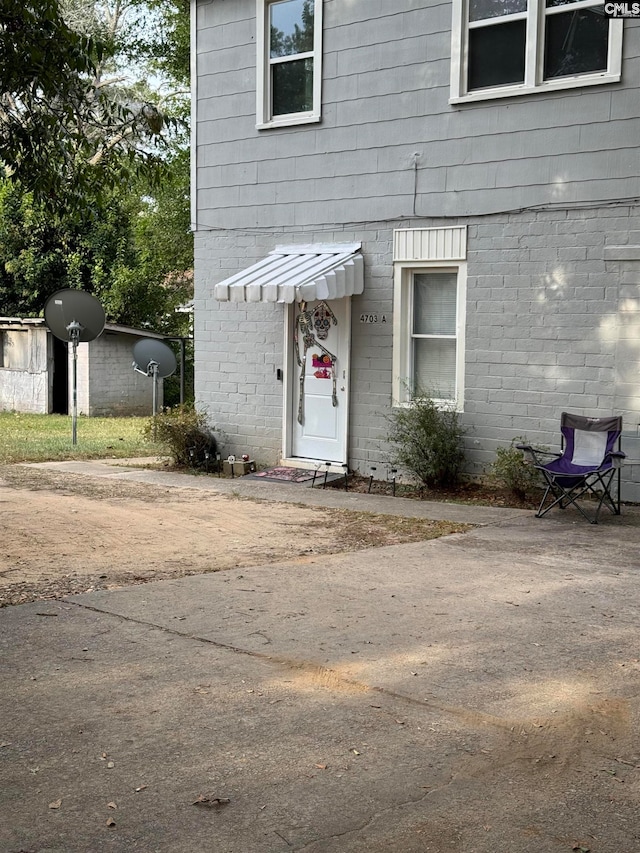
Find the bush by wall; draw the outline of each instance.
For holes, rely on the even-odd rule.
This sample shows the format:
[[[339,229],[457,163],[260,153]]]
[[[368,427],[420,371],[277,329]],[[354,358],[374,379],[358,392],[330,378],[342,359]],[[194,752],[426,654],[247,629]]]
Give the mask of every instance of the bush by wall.
[[[181,467],[188,466],[213,470],[217,468],[216,455],[218,451],[218,442],[208,423],[205,412],[199,412],[192,406],[186,405],[167,409],[150,420],[145,429],[146,436],[165,445],[171,454],[174,464]]]
[[[525,461],[522,451],[517,449],[516,444],[528,444],[526,437],[515,437],[509,447],[499,447],[496,451],[496,458],[491,467],[490,476],[495,483],[506,488],[519,500],[525,500],[527,496],[540,487],[540,475],[533,465]]]
[[[443,407],[427,395],[416,395],[409,407],[394,409],[387,419],[390,425],[388,438],[393,448],[392,452],[394,462],[411,472],[427,487],[453,487],[458,484],[464,460],[464,453],[462,441],[464,433],[458,412],[452,407]]]

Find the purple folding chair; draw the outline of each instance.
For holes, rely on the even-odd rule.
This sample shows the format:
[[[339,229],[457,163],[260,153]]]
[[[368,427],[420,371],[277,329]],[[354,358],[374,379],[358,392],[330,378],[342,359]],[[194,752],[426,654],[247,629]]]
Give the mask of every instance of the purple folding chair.
[[[625,455],[621,450],[622,417],[590,418],[563,412],[561,416],[562,453],[551,453],[522,444],[517,446],[541,473],[544,478],[546,488],[535,517],[542,517],[556,505],[562,509],[573,504],[590,523],[596,524],[603,504],[615,515],[620,515],[620,473]],[[592,518],[577,501],[584,497],[593,497],[594,514]],[[616,473],[615,496],[611,491]],[[542,457],[553,457],[550,461],[544,462]]]

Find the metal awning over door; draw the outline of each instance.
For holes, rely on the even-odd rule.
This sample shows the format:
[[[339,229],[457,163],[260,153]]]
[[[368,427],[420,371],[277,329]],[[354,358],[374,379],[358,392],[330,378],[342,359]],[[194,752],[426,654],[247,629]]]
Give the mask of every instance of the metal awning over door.
[[[284,303],[336,299],[362,293],[364,288],[364,266],[360,243],[345,244],[322,244],[279,246],[261,261],[215,285],[214,294],[217,301]]]

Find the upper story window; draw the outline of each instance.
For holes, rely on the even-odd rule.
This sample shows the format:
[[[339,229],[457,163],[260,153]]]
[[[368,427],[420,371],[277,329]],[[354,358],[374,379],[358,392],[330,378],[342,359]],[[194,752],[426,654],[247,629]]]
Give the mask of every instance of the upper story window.
[[[322,0],[257,0],[257,48],[258,52],[257,95],[257,127],[263,128],[319,121],[321,116],[322,7]]]
[[[454,0],[454,13],[452,33],[452,63],[451,102],[467,101],[510,96],[538,90],[553,90],[619,81],[621,72],[622,38],[622,20],[609,20],[604,15],[604,4],[595,0]]]

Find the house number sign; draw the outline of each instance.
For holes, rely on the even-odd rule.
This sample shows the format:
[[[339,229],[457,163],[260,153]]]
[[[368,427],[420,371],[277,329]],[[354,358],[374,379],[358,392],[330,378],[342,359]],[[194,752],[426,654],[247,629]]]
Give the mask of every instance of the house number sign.
[[[387,322],[387,318],[386,314],[370,313],[364,313],[360,315],[360,322],[364,324],[370,324],[385,323]]]

